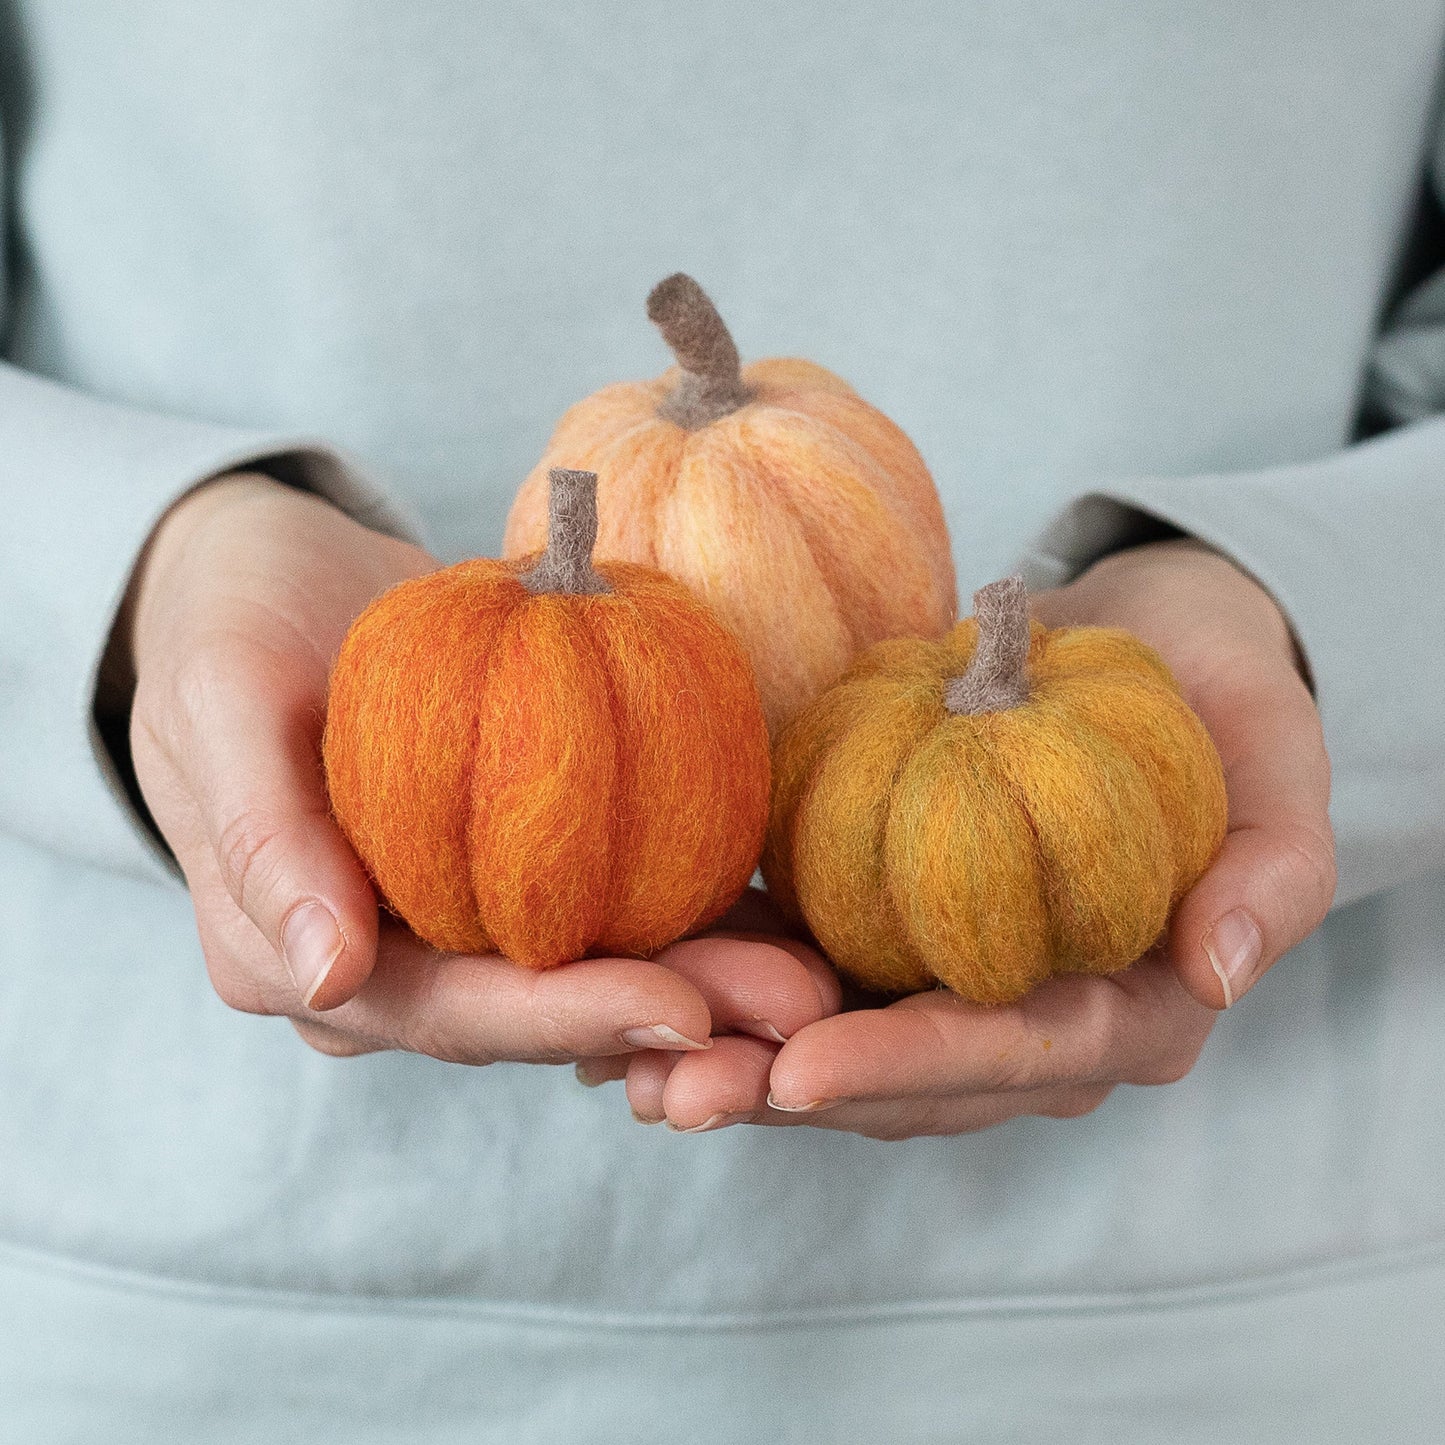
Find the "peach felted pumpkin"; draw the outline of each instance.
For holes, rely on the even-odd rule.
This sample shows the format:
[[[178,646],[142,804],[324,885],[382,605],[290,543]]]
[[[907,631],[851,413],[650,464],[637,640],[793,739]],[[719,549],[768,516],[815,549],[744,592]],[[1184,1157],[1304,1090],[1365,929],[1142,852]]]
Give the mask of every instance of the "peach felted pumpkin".
[[[917,991],[941,982],[973,1001],[996,1003],[1017,999],[1042,980],[1059,972],[1111,973],[1133,962],[1160,937],[1172,906],[1207,868],[1225,835],[1226,805],[1221,766],[1212,742],[1155,652],[1124,631],[1090,627],[1048,629],[1030,620],[1023,582],[1011,577],[975,594],[976,613],[939,643],[902,639],[878,644],[793,722],[774,750],[774,801],[762,869],[775,900],[807,925],[839,968],[879,991]]]
[[[934,484],[919,454],[901,430],[832,373],[808,361],[773,358],[742,366],[725,323],[695,281],[678,273],[659,284],[648,298],[648,310],[680,364],[654,381],[611,385],[572,407],[559,422],[541,461],[520,489],[509,518],[504,554],[517,556],[538,547],[545,527],[547,473],[554,466],[592,468],[602,475],[598,558],[622,558],[662,568],[710,604],[741,640],[754,665],[770,728],[775,730],[840,674],[859,650],[883,638],[905,635],[940,636],[955,617],[956,594],[949,542]]]
[[[422,938],[442,950],[503,955],[537,969],[594,954],[644,955],[715,919],[742,893],[756,866],[766,820],[769,768],[765,722],[747,659],[731,634],[680,584],[652,569],[622,562],[591,565],[596,526],[596,476],[560,470],[553,477],[547,550],[521,562],[474,559],[398,585],[373,602],[352,625],[332,674],[322,753],[335,816],[391,907]]]

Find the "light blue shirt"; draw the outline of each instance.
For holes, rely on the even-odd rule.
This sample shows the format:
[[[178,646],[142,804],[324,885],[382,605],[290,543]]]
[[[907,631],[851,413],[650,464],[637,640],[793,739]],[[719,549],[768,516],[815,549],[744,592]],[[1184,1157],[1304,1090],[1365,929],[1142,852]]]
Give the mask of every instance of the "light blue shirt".
[[[1445,290],[1428,287],[1387,319],[1435,130],[1432,104],[1445,16],[1426,0],[1209,0],[1190,6],[1032,1],[553,4],[20,0],[2,44],[9,256],[0,432],[0,1439],[23,1441],[1007,1441],[1434,1440],[1445,1437],[1438,1317],[1445,1294],[1445,585]],[[508,502],[564,407],[606,381],[655,373],[666,360],[641,308],[650,283],[681,267],[713,292],[746,355],[803,354],[834,368],[911,432],[940,483],[964,594],[1023,557],[1034,582],[1061,581],[1156,515],[1232,554],[1282,601],[1311,665],[1333,762],[1343,890],[1328,923],[1219,1023],[1198,1067],[1177,1086],[1119,1089],[1096,1115],[893,1145],[802,1128],[683,1137],[637,1128],[610,1090],[582,1091],[568,1069],[455,1067],[400,1053],[336,1062],[306,1050],[285,1022],[229,1013],[208,986],[189,905],[91,721],[96,670],[119,595],[155,518],[202,477],[268,457],[361,517],[421,533],[448,559],[497,549]],[[1353,442],[1365,394],[1394,431]]]

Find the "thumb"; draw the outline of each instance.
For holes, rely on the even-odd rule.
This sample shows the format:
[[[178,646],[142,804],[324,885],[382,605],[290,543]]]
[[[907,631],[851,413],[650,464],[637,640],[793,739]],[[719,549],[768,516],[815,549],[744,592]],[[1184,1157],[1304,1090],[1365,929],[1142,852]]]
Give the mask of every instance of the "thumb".
[[[1228,796],[1229,830],[1217,860],[1180,905],[1170,929],[1169,952],[1180,981],[1198,1001],[1216,1009],[1235,1003],[1280,957],[1310,934],[1326,916],[1335,890],[1334,842],[1328,815],[1329,767],[1318,713],[1302,681],[1293,673],[1276,681],[1254,682],[1213,700],[1204,719],[1221,752]]]
[[[197,708],[189,780],[224,883],[237,906],[257,927],[287,969],[300,1004],[320,1011],[350,1001],[371,974],[377,951],[378,907],[363,867],[331,817],[320,758],[321,706],[304,686],[284,682],[274,656],[260,664],[243,658],[228,658],[223,675],[208,677]]]

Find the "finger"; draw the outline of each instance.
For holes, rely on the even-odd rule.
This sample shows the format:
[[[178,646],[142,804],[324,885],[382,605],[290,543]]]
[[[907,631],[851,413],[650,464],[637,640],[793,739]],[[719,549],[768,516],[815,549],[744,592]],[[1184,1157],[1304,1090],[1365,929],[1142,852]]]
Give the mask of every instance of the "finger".
[[[711,1132],[743,1122],[778,1127],[811,1125],[883,1139],[970,1132],[1028,1113],[1070,1119],[1091,1112],[1110,1094],[1112,1084],[1086,1084],[986,1095],[871,1102],[842,1101],[834,1107],[812,1112],[790,1112],[773,1107],[768,1096],[768,1071],[777,1051],[761,1041],[735,1037],[716,1039],[713,1049],[704,1054],[682,1056],[634,1055],[628,1070],[629,1098],[635,1115],[645,1122],[665,1122],[678,1133]]]
[[[630,1062],[637,1055],[618,1054],[609,1056],[584,1058],[577,1061],[574,1072],[579,1083],[588,1088],[599,1087],[606,1083],[626,1079]]]
[[[1029,1114],[1065,1120],[1082,1117],[1100,1106],[1112,1090],[1111,1085],[1072,1085],[1040,1090],[1008,1092],[997,1094],[881,1102],[844,1103],[830,1109],[813,1113],[754,1118],[755,1123],[796,1123],[888,1141],[928,1136],[950,1136],[978,1132]]]
[[[295,1015],[306,1011],[284,963],[250,918],[237,907],[224,882],[204,828],[188,795],[181,808],[169,814],[167,837],[184,872],[194,909],[197,932],[208,974],[219,998],[233,1009],[267,1015]]]
[[[838,1100],[889,1100],[1024,1091],[1079,1084],[1164,1083],[1182,1077],[1196,1060],[1216,1015],[1189,996],[1165,960],[1153,955],[1110,978],[1068,974],[1048,981],[1015,1005],[975,1005],[944,989],[913,995],[883,1009],[858,1010],[827,1018],[800,1031],[779,1052],[770,1072],[773,1105],[785,1111],[813,1112]]]
[[[301,1004],[315,1010],[331,1009],[355,995],[375,962],[378,914],[375,898],[362,866],[331,818],[319,757],[320,704],[314,667],[237,638],[196,654],[177,688],[183,744],[172,756],[188,784],[228,892],[287,967]]]
[[[376,967],[355,998],[328,1013],[325,1022],[356,1036],[387,1040],[394,1046],[454,1062],[481,1064],[504,1060],[558,1063],[647,1049],[688,1051],[708,1048],[711,1022],[706,1002],[692,983],[657,963],[633,959],[590,959],[536,971],[502,958],[436,954],[398,924],[385,923]]]
[[[669,1075],[680,1059],[680,1055],[663,1053],[656,1051],[644,1051],[631,1056],[626,1076],[626,1093],[631,1112],[640,1124],[661,1124],[666,1118],[664,1099],[665,1088]]]
[[[815,946],[792,935],[787,921],[766,891],[750,886],[725,916],[708,930],[707,937],[720,937],[768,942],[789,952],[804,965],[818,990],[824,1015],[837,1012],[842,1002],[839,976]]]
[[[797,939],[775,934],[767,934],[760,937],[789,953],[804,966],[820,998],[822,1016],[826,1017],[838,1012],[843,1005],[843,985],[840,976],[817,947]],[[736,933],[739,938],[759,938],[755,933]]]
[[[299,1036],[314,1050],[328,1056],[338,1058],[349,1058],[385,1050],[388,1046],[381,1042],[362,1039],[321,1023],[292,1018],[290,1022]]]
[[[684,1058],[637,1055],[627,1070],[628,1092],[634,1115],[644,1122],[665,1122],[685,1132],[714,1119],[711,1128],[747,1109],[762,1109],[766,1100],[768,1067],[776,1051],[769,1046],[839,1007],[838,977],[817,951],[802,943],[773,934],[749,934],[693,940],[657,955],[694,981],[709,1002],[715,1036],[732,1028],[762,1041],[756,1048],[746,1039],[715,1037],[713,1049]],[[664,1091],[674,1076],[680,1088],[681,1116],[664,1102]],[[713,1067],[696,1073],[693,1065],[704,1058],[718,1061]],[[588,1069],[587,1076],[603,1081],[605,1073]]]
[[[679,1132],[706,1132],[755,1118],[768,1112],[769,1071],[778,1046],[750,1037],[734,1036],[717,1038],[710,1052],[678,1059],[665,1078],[660,1104],[668,1126]]]
[[[780,1044],[799,1030],[825,1016],[827,985],[819,981],[822,975],[832,976],[826,964],[807,946],[777,937],[711,935],[671,945],[655,955],[654,962],[669,968],[694,984],[708,1004],[715,1032],[740,1032]],[[836,983],[829,998],[836,1011]]]
[[[1238,1001],[1269,967],[1316,928],[1329,909],[1335,890],[1334,844],[1328,815],[1329,767],[1318,713],[1301,679],[1282,669],[1276,677],[1214,689],[1200,711],[1224,762],[1229,808],[1229,831],[1217,860],[1177,908],[1169,933],[1170,953],[1180,978],[1193,997],[1216,1010]]]

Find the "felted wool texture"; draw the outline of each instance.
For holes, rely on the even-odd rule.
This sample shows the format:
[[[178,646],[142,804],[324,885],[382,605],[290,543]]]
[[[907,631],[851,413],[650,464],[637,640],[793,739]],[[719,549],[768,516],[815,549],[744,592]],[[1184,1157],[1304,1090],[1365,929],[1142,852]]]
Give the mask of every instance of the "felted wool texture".
[[[528,591],[535,593],[558,592],[573,594],[600,594],[610,590],[591,564],[598,523],[596,498],[597,478],[595,472],[555,469],[551,474],[547,545],[535,565],[521,573],[519,579]]]
[[[772,735],[835,679],[861,650],[881,639],[905,635],[942,636],[955,617],[956,595],[951,551],[939,500],[927,467],[905,434],[831,372],[806,360],[776,359],[751,363],[728,377],[674,368],[656,380],[609,386],[573,406],[561,419],[538,466],[523,483],[509,516],[503,553],[512,558],[538,549],[545,534],[549,470],[558,466],[598,471],[600,527],[595,556],[660,566],[709,604],[742,643],[753,664]],[[697,288],[724,338],[669,335],[679,355],[694,365],[736,365],[736,347]],[[688,409],[700,395],[707,399],[701,411]],[[677,417],[707,417],[685,426]]]
[[[808,926],[837,967],[873,989],[905,993],[941,983],[983,1004],[1014,1001],[1050,975],[1071,971],[1107,974],[1134,962],[1162,935],[1173,904],[1200,878],[1223,842],[1227,811],[1222,768],[1212,742],[1156,653],[1127,633],[1117,629],[1029,627],[1026,700],[1014,707],[952,714],[943,703],[950,682],[966,673],[978,640],[973,618],[961,621],[943,641],[895,640],[873,647],[787,728],[775,746],[772,808],[762,867],[770,892],[786,914]]]
[[[647,299],[648,316],[662,331],[681,368],[682,378],[661,406],[662,413],[686,429],[693,430],[741,406],[751,398],[740,376],[740,359],[735,344],[726,326],[696,281],[679,272],[658,283]]]
[[[719,917],[744,890],[756,865],[766,820],[769,772],[766,730],[749,664],[733,636],[679,584],[650,569],[620,562],[599,566],[604,594],[531,593],[519,579],[538,558],[512,563],[477,559],[401,584],[377,599],[352,625],[333,673],[322,752],[335,816],[390,907],[425,941],[445,951],[501,954],[538,969],[592,954],[645,955]]]

